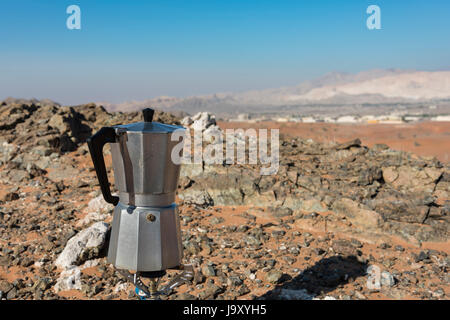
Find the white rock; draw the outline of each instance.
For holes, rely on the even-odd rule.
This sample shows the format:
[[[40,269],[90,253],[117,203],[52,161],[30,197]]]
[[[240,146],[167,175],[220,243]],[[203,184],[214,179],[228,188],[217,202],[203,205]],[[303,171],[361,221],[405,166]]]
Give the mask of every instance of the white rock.
[[[210,113],[206,112],[201,112],[192,117],[193,123],[191,126],[194,130],[198,130],[202,131],[206,130],[209,126],[213,125],[217,125],[216,124],[215,116]]]
[[[81,227],[97,221],[103,221],[109,217],[109,211],[114,207],[105,201],[102,195],[101,195],[94,198],[89,202],[87,207],[83,212],[87,213],[83,219],[79,220],[76,224],[77,227]]]
[[[382,286],[391,287],[395,284],[395,280],[393,276],[389,272],[385,271],[384,270],[381,274],[381,278],[380,281]]]
[[[130,288],[130,284],[128,283],[121,283],[117,284],[113,290],[113,292],[117,293],[123,291],[128,291]]]
[[[96,212],[91,212],[87,213],[87,215],[76,223],[76,226],[79,227],[90,224],[90,223],[100,221],[104,221],[110,215],[101,213],[102,212],[94,211]]]
[[[89,201],[87,210],[90,212],[106,212],[113,207],[113,206],[105,201],[102,195],[99,196]]]
[[[100,259],[92,259],[94,260],[89,260],[85,262],[81,267],[80,265],[80,269],[82,270],[86,268],[89,268],[94,267],[98,265],[99,265],[100,261]]]
[[[80,290],[81,288],[81,272],[80,268],[76,267],[73,267],[63,271],[57,281],[57,282],[53,288],[56,293],[60,291],[73,290]]]
[[[193,122],[192,118],[188,116],[186,117],[184,117],[181,121],[181,125],[185,127],[189,127]]]
[[[97,222],[88,228],[83,230],[74,236],[67,242],[66,246],[55,262],[55,266],[65,269],[72,267],[96,255],[104,245],[109,226],[103,222]]]
[[[370,265],[367,269],[367,274],[369,275],[367,280],[366,285],[369,290],[374,290],[374,291],[382,289],[381,288],[381,281],[380,283],[381,277],[380,272],[380,268],[376,266]]]

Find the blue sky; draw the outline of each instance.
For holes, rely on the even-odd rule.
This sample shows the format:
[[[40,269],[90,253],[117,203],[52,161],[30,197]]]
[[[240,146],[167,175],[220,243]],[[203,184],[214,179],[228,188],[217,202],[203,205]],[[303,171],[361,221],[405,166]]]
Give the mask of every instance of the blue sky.
[[[162,95],[184,96],[294,85],[332,71],[356,72],[377,68],[389,68],[437,70],[450,68],[450,0],[392,0],[386,1],[344,0],[340,1],[322,0],[271,0],[246,1],[242,0],[172,0],[156,1],[130,0],[126,1],[112,0],[0,0],[0,100],[9,96],[28,98],[49,98],[64,104],[75,104],[96,101],[119,102],[129,100],[140,100]],[[381,7],[381,30],[368,30],[366,26],[366,9],[371,3]],[[81,7],[81,30],[68,30],[66,8],[73,4]]]

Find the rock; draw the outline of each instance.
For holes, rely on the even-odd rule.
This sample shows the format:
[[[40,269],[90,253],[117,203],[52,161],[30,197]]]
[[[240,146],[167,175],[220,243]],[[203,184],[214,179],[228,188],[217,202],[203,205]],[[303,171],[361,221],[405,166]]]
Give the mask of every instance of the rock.
[[[202,274],[207,277],[215,276],[216,274],[216,273],[213,266],[209,265],[206,265],[202,267]]]
[[[39,278],[34,284],[32,288],[33,291],[44,291],[51,287],[52,280],[49,278]]]
[[[0,291],[5,292],[3,293],[8,293],[13,287],[13,285],[7,281],[5,280],[0,280]]]
[[[209,193],[203,190],[202,191],[198,190],[197,190],[188,189],[183,192],[179,194],[180,199],[182,199],[184,203],[197,205],[202,207],[206,207],[214,205],[214,202]]]
[[[65,269],[73,266],[78,265],[87,260],[97,257],[105,242],[107,233],[109,229],[108,223],[98,222],[87,228],[82,231],[73,237],[67,242],[66,246],[55,262],[55,265],[61,268]]]
[[[2,165],[8,163],[16,156],[18,151],[18,147],[16,145],[8,143],[9,142],[2,140],[0,137],[0,165]]]
[[[53,288],[56,293],[61,292],[59,291],[74,290],[81,290],[82,285],[81,282],[81,271],[79,267],[74,267],[67,269],[62,272],[55,285]]]
[[[17,298],[17,293],[18,293],[16,288],[13,287],[7,294],[6,296],[7,300],[11,300]]]
[[[395,282],[393,275],[386,271],[382,271],[384,272],[381,272],[381,276],[380,281],[381,285],[386,287],[390,287],[394,286]]]
[[[0,200],[2,202],[6,202],[13,201],[19,199],[19,195],[18,194],[14,192],[12,192],[5,194]]]
[[[113,209],[113,206],[105,201],[102,195],[101,195],[91,200],[88,204],[88,207],[83,211],[87,213],[85,217],[77,222],[76,226],[80,227],[97,221],[103,221],[108,218],[109,215],[108,212]]]
[[[356,249],[354,245],[351,241],[344,239],[340,239],[336,240],[332,240],[332,247],[335,252],[345,255],[356,255],[357,250]]]
[[[277,270],[270,270],[266,275],[266,281],[272,283],[276,284],[280,282],[281,278],[283,277],[283,273],[281,271]]]
[[[290,216],[293,214],[293,210],[287,207],[278,207],[272,208],[274,207],[270,208],[269,207],[269,212],[276,217],[283,217]]]
[[[439,178],[443,173],[443,169],[433,168],[427,168],[423,169],[410,166],[391,167],[382,167],[383,175],[383,179],[394,188],[398,190],[408,190],[411,192],[419,192],[431,193],[434,191],[436,183]]]
[[[342,198],[335,201],[332,208],[337,212],[345,215],[352,223],[361,227],[371,229],[375,229],[382,225],[383,220],[379,213],[375,211],[363,208],[356,202],[350,199],[346,198]]]
[[[355,294],[354,294],[356,298],[361,300],[365,300],[368,298],[360,292],[359,291],[355,291]]]
[[[92,223],[93,222],[101,221],[105,220],[108,216],[108,214],[102,214],[102,213],[98,211],[93,211],[95,212],[90,212],[86,214],[86,216],[78,221],[77,221],[76,225],[77,227],[81,227]]]
[[[99,212],[103,213],[113,208],[113,206],[105,201],[102,195],[99,196],[89,201],[88,206],[86,211],[91,212]]]
[[[415,258],[415,261],[418,262],[424,261],[429,259],[429,252],[425,251],[421,251]]]
[[[309,199],[303,201],[299,209],[306,212],[323,212],[327,211],[327,208],[317,199]]]
[[[297,289],[299,290],[291,289],[281,289],[279,293],[275,298],[277,298],[283,300],[313,300],[314,296],[314,295],[308,293],[308,291],[304,289]]]
[[[239,277],[235,276],[229,276],[231,277],[227,278],[227,285],[231,287],[236,287],[242,285],[243,282],[242,281]]]
[[[196,300],[196,297],[191,294],[190,294],[186,292],[182,293],[181,293],[177,295],[176,300]]]
[[[429,196],[424,196],[421,194],[414,194],[416,193],[408,194],[403,193],[393,190],[379,192],[375,198],[366,202],[371,209],[381,214],[384,220],[391,220],[403,222],[418,223],[423,223],[428,215],[430,209],[429,207],[433,202],[433,197]]]
[[[250,293],[250,289],[244,284],[245,285],[240,286],[238,290],[236,292],[236,296],[242,296],[246,294]]]
[[[356,138],[356,139],[346,142],[343,143],[336,146],[336,150],[341,150],[348,149],[352,147],[359,147],[361,146],[361,142],[359,138]]]
[[[377,291],[381,289],[381,280],[379,267],[371,265],[367,268],[367,274],[369,275],[367,280],[366,285],[368,289],[373,291]]]
[[[210,222],[212,225],[216,225],[221,223],[225,221],[224,220],[222,217],[214,217],[210,219]]]
[[[69,129],[68,123],[65,120],[63,116],[59,114],[54,114],[50,119],[48,123],[48,125],[56,129],[61,133],[65,133],[69,131],[70,127]]]
[[[209,127],[216,124],[215,116],[208,112],[200,112],[198,113],[192,117],[193,124],[191,126],[192,129],[202,131],[206,130]]]
[[[322,299],[320,300],[337,300],[335,297],[331,296],[326,296]],[[314,299],[312,300],[317,300],[315,299]]]
[[[181,125],[185,127],[189,127],[193,122],[192,118],[188,116],[184,117],[181,121]]]
[[[203,300],[215,298],[217,295],[218,294],[222,292],[222,289],[219,287],[215,285],[209,285],[206,289],[200,292],[198,296],[199,298],[199,299]]]

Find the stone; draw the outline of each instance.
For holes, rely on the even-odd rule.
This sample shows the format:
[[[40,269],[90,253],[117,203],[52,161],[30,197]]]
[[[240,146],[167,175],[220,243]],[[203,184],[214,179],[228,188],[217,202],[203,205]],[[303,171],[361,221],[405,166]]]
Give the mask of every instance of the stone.
[[[403,165],[398,167],[386,167],[382,168],[383,174],[383,180],[397,190],[408,190],[412,192],[419,192],[431,193],[434,191],[436,183],[439,178],[443,173],[443,169],[429,167],[422,170],[421,168]]]
[[[216,273],[213,266],[209,265],[204,265],[202,268],[202,274],[207,277],[211,277],[216,275]]]
[[[236,287],[242,285],[243,282],[242,281],[239,277],[235,276],[231,276],[227,278],[227,285],[231,287],[232,286]]]
[[[293,214],[293,210],[287,207],[276,207],[274,208],[269,208],[270,211],[272,215],[273,215],[276,217],[283,217],[290,216]]]
[[[210,222],[212,225],[216,225],[221,223],[225,221],[224,220],[222,217],[214,217],[210,219]]]
[[[281,278],[283,277],[283,273],[281,271],[277,270],[273,269],[275,270],[270,270],[266,275],[266,281],[272,283],[276,284],[280,282]]]
[[[355,139],[350,141],[348,141],[343,143],[336,146],[336,150],[341,150],[348,149],[352,147],[360,147],[361,145],[361,140],[358,138]]]
[[[198,298],[202,300],[211,299],[216,297],[217,295],[218,294],[222,292],[222,289],[219,287],[215,285],[208,285],[206,289],[202,291],[198,294]]]
[[[55,266],[65,269],[78,265],[87,260],[97,257],[100,251],[103,247],[105,243],[107,233],[109,229],[109,225],[103,222],[97,222],[88,228],[84,229],[73,237],[67,242],[66,246],[55,262]]]
[[[48,123],[48,125],[56,129],[61,133],[65,133],[66,132],[70,129],[67,122],[65,120],[63,116],[59,114],[54,114],[50,119]]]
[[[214,202],[209,193],[203,190],[196,190],[188,189],[183,192],[179,194],[180,199],[183,200],[184,203],[197,205],[202,207],[206,207],[214,205]]]
[[[381,215],[375,211],[363,208],[356,202],[350,199],[346,198],[342,198],[335,201],[332,208],[335,211],[344,215],[354,224],[363,228],[373,229],[377,228],[383,224],[383,220]]]
[[[105,201],[102,195],[99,196],[89,201],[86,211],[91,212],[106,212],[111,209],[113,208],[113,206]]]
[[[379,192],[375,198],[367,201],[367,205],[373,210],[381,214],[384,220],[390,220],[413,223],[423,223],[427,216],[430,209],[429,207],[433,202],[433,198],[425,195],[412,193],[407,194],[393,190]]]
[[[7,281],[5,280],[0,280],[0,291],[5,292],[3,293],[8,293],[13,287],[13,285]]]
[[[81,290],[82,285],[81,282],[81,269],[78,267],[74,267],[67,269],[62,272],[55,285],[53,288],[56,293],[61,292],[59,291],[76,290]]]
[[[17,298],[17,296],[18,292],[16,288],[12,288],[7,294],[6,296],[7,300],[11,300]]]
[[[183,293],[181,293],[177,295],[176,300],[196,300],[196,297],[189,293],[185,292]]]
[[[366,285],[368,289],[373,291],[377,291],[381,289],[381,280],[379,267],[371,265],[370,265],[367,269],[368,278],[366,284]]]
[[[415,258],[415,261],[418,262],[424,261],[429,259],[429,252],[425,251],[421,251]]]
[[[315,295],[309,294],[307,290],[303,289],[281,289],[277,296],[274,297],[283,300],[313,300],[314,296]]]
[[[212,114],[208,112],[200,112],[195,115],[189,119],[190,118],[184,118],[182,121],[183,125],[188,126],[195,130],[198,130],[202,132],[212,125],[216,124],[215,116]]]
[[[17,200],[19,199],[19,194],[18,194],[14,192],[10,192],[6,194],[0,199],[0,201],[5,202],[7,202]]]
[[[51,285],[52,281],[50,278],[39,278],[34,284],[32,288],[33,291],[37,291],[39,290],[44,291],[48,289]]]
[[[384,272],[381,272],[380,282],[382,286],[389,287],[390,287],[394,286],[395,282],[393,275],[386,271],[382,271]]]

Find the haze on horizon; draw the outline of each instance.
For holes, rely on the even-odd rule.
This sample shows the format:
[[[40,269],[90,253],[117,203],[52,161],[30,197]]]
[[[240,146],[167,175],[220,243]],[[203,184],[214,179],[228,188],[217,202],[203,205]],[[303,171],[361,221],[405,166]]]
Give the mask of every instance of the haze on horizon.
[[[184,97],[224,92],[239,92],[296,85],[334,71],[357,73],[361,71],[390,68],[428,71],[449,70],[450,51],[448,15],[450,11],[450,2],[441,0],[410,1],[406,4],[389,1],[364,1],[351,0],[339,3],[329,0],[309,2],[275,1],[161,1],[141,2],[96,0],[92,1],[81,0],[76,2],[82,12],[82,30],[70,30],[66,29],[66,9],[74,1],[28,0],[3,0],[0,6],[0,100],[10,96],[20,98],[48,98],[63,104],[79,104],[91,101],[107,101],[113,103],[134,100],[143,100],[160,96]],[[377,4],[381,9],[382,30],[368,30],[366,26],[366,8],[371,4]]]

